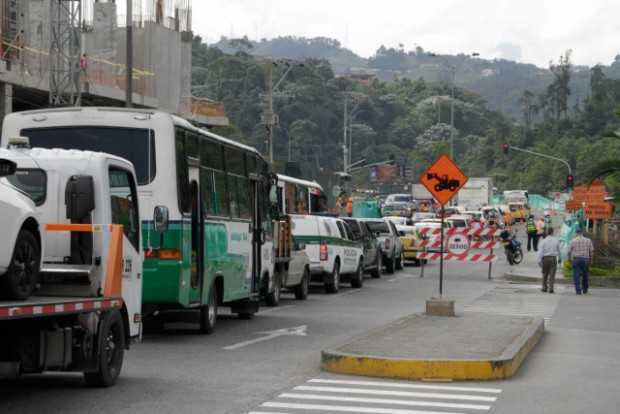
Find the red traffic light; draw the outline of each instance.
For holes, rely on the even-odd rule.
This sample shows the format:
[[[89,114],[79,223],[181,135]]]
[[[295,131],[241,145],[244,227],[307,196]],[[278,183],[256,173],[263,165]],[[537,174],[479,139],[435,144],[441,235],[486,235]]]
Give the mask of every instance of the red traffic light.
[[[510,147],[511,146],[507,143],[504,143],[502,146],[502,150],[505,155],[507,155],[509,151]]]
[[[569,174],[566,179],[566,186],[568,189],[572,189],[574,185],[574,176],[570,174]]]

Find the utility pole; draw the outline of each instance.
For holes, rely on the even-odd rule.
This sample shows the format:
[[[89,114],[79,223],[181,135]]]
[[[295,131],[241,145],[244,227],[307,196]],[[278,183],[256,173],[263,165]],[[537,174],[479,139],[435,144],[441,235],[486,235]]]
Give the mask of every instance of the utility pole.
[[[274,160],[273,141],[273,132],[275,121],[274,117],[273,102],[273,65],[270,65],[268,71],[266,103],[265,108],[264,114],[264,118],[265,126],[267,130],[267,150],[270,163],[273,164]]]
[[[132,0],[127,0],[126,25],[126,107],[131,108],[133,105],[132,101],[133,95],[133,4]]]
[[[348,98],[345,93],[344,100],[344,115],[343,120],[344,118],[343,127],[343,172],[347,173],[348,167],[348,157],[347,134],[348,112]]]
[[[455,79],[456,67],[452,66],[451,69],[452,73],[451,96],[451,119],[450,142],[450,157],[454,162],[454,111],[455,89]]]

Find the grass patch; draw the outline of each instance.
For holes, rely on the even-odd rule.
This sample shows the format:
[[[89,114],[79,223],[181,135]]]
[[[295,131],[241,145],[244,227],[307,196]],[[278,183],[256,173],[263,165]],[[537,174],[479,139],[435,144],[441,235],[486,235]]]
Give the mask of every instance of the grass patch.
[[[607,278],[613,278],[620,279],[620,267],[608,268],[604,268],[592,266],[589,273],[590,277]],[[573,275],[572,270],[572,263],[569,261],[565,261],[563,268],[564,278],[572,279]]]

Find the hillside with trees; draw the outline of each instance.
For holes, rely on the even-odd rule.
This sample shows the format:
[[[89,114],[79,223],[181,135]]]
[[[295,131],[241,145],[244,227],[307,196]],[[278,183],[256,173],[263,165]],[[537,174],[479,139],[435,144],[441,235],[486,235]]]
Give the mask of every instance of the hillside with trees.
[[[463,54],[453,55],[438,55],[419,46],[409,51],[405,50],[403,44],[396,47],[381,46],[368,60],[343,47],[337,40],[323,37],[309,38],[288,36],[271,39],[263,39],[257,42],[247,38],[235,39],[222,38],[213,46],[231,55],[241,51],[256,56],[278,59],[285,58],[299,60],[311,58],[324,59],[329,62],[337,75],[363,72],[375,74],[380,80],[389,81],[396,77],[415,80],[422,78],[429,82],[451,82],[453,73],[457,86],[473,91],[484,98],[490,109],[495,110],[515,119],[522,120],[522,112],[520,108],[520,99],[526,90],[540,94],[553,80],[553,74],[549,69],[502,59],[486,59],[482,56],[476,56],[473,50],[470,55]],[[590,95],[589,76],[589,68],[580,66],[572,68],[570,87],[573,92],[569,97],[569,106],[573,107]],[[601,66],[606,77],[620,80],[620,53],[609,66]],[[551,61],[559,57],[550,57]]]
[[[469,176],[494,176],[500,189],[519,187],[542,193],[564,189],[566,170],[562,165],[518,153],[502,154],[501,146],[504,142],[565,158],[572,164],[578,181],[587,179],[598,162],[620,157],[620,139],[614,135],[620,126],[617,110],[620,105],[620,81],[607,75],[609,69],[598,66],[587,71],[573,68],[569,51],[549,67],[550,81],[533,90],[526,89],[516,96],[521,123],[489,108],[484,97],[474,91],[459,86],[455,90],[455,130],[450,128],[451,82],[442,78],[433,81],[396,75],[388,80],[377,79],[366,85],[345,76],[338,76],[328,59],[308,58],[298,60],[274,95],[274,107],[280,121],[274,132],[276,167],[282,171],[287,160],[298,162],[305,178],[316,179],[328,188],[337,182],[333,172],[342,169],[343,110],[345,96],[355,115],[351,127],[353,139],[352,161],[364,158],[369,162],[380,161],[393,157],[399,163],[413,168],[416,182],[419,175],[440,153],[448,151],[451,133],[455,139],[455,158]],[[287,64],[255,56],[245,49],[229,54],[215,47],[207,46],[196,36],[193,51],[193,95],[223,101],[232,126],[219,132],[264,151],[266,132],[261,120],[268,74],[271,70],[276,81],[288,68]],[[587,79],[592,94],[574,101],[574,77]],[[359,185],[368,186],[368,174],[361,174],[356,178]],[[614,188],[616,181],[611,176],[610,182]],[[371,65],[384,65],[378,61]],[[611,67],[617,69],[619,61]]]

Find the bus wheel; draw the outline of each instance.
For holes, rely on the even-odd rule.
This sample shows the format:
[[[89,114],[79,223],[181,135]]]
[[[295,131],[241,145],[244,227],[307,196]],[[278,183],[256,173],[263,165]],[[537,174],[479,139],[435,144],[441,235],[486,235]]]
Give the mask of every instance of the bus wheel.
[[[274,275],[274,286],[273,291],[267,294],[265,299],[268,306],[274,307],[279,305],[281,293],[281,280],[280,273],[276,272]]]
[[[217,319],[218,303],[217,290],[215,284],[212,284],[209,296],[208,303],[200,308],[200,333],[205,334],[210,334],[214,332]]]
[[[112,310],[102,316],[99,326],[98,340],[99,342],[99,351],[97,355],[98,361],[98,369],[94,372],[85,372],[83,376],[88,386],[107,387],[114,385],[117,379],[120,374],[123,362],[125,345],[125,335],[122,317],[118,310]]]

